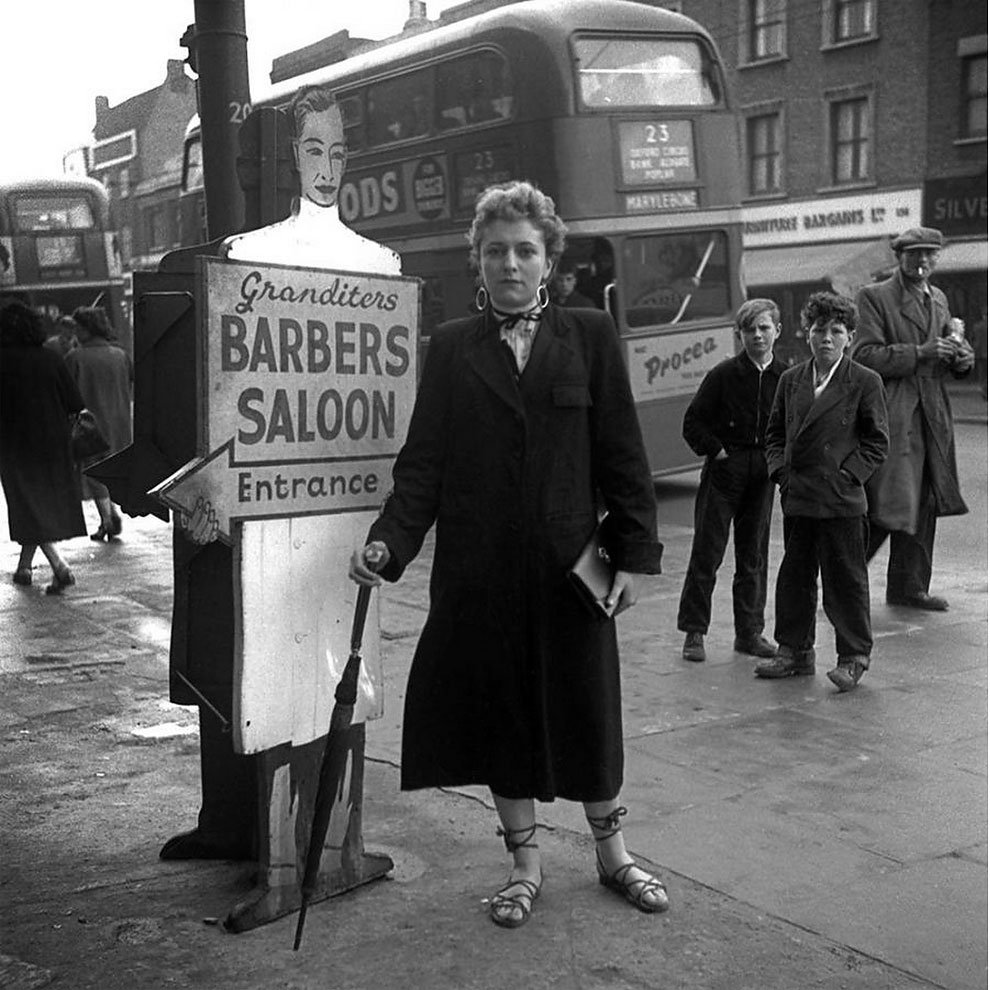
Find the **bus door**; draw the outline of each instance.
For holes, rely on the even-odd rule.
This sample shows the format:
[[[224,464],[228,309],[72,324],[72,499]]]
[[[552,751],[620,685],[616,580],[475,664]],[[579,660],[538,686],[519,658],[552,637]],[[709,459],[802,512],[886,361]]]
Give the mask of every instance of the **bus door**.
[[[682,417],[703,376],[716,364],[735,353],[733,270],[728,233],[720,228],[626,234],[621,236],[569,239],[567,252],[578,268],[578,291],[612,314],[622,337],[633,395],[636,402],[651,469],[655,476],[689,468],[698,461],[681,436]]]

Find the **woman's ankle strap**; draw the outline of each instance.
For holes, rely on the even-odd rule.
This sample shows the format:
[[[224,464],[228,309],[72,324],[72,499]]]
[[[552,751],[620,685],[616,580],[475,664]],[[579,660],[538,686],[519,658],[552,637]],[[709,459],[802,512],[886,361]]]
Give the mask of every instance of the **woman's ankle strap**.
[[[520,829],[507,829],[500,826],[496,829],[496,834],[503,838],[504,843],[508,852],[512,853],[521,848],[539,848],[534,841],[537,826],[535,822],[531,826],[527,826]],[[522,838],[515,839],[516,835]]]
[[[606,840],[621,831],[621,825],[619,819],[628,813],[626,807],[618,806],[606,816],[598,818],[590,816],[586,817],[593,830],[606,833],[600,836],[595,836],[596,842]]]

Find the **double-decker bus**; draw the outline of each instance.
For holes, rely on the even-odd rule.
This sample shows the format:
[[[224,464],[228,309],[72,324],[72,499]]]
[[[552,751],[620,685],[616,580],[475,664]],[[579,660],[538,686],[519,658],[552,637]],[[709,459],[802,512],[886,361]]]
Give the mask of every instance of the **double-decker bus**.
[[[680,436],[683,412],[706,371],[734,352],[732,317],[741,300],[741,189],[736,130],[720,57],[708,32],[685,16],[630,0],[526,0],[410,35],[285,81],[256,106],[284,107],[301,86],[331,86],[343,111],[349,160],[339,199],[342,218],[356,229],[401,253],[404,273],[423,279],[423,335],[442,321],[471,312],[477,284],[468,266],[465,235],[478,194],[491,183],[527,178],[553,197],[569,230],[567,256],[578,268],[578,290],[614,315],[621,337],[653,473],[660,476],[698,463]],[[187,161],[196,164],[198,134],[194,129],[187,140]]]
[[[124,280],[115,232],[110,228],[108,195],[101,183],[81,176],[17,181],[0,185],[0,295],[17,295],[52,321],[80,306],[102,306],[118,336],[129,343],[129,332],[124,315]]]

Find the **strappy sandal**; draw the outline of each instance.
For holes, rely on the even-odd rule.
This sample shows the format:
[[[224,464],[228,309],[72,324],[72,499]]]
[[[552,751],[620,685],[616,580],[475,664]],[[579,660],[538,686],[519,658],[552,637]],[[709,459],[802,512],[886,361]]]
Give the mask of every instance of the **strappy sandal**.
[[[642,877],[630,878],[629,873],[634,870],[645,872],[633,862],[623,864],[610,874],[605,867],[597,844],[608,840],[621,831],[619,819],[627,814],[626,807],[618,807],[610,814],[602,818],[586,817],[593,829],[607,834],[595,835],[596,847],[596,864],[600,884],[622,896],[628,902],[644,913],[660,913],[670,908],[666,887],[660,879],[648,874]]]
[[[534,902],[539,896],[542,884],[542,873],[539,883],[526,879],[510,880],[491,897],[489,904],[489,913],[492,921],[497,925],[507,928],[519,928],[529,920]],[[507,851],[513,853],[520,848],[538,848],[537,843],[533,842],[537,827],[535,823],[531,826],[516,830],[497,828],[497,834],[503,838]],[[523,836],[518,841],[513,836]]]

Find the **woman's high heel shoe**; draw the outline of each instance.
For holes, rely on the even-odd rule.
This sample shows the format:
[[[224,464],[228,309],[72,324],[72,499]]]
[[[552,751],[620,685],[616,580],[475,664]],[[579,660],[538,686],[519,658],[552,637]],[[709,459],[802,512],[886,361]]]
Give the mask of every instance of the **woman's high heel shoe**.
[[[110,532],[105,524],[101,523],[97,530],[90,535],[90,539],[98,542],[109,538]]]
[[[46,595],[60,595],[65,588],[75,585],[76,581],[70,570],[66,569],[62,572],[54,571],[52,583],[46,587]]]
[[[666,888],[662,881],[644,871],[633,862],[624,863],[610,873],[605,867],[597,844],[608,840],[621,831],[620,818],[628,813],[626,808],[618,807],[610,814],[602,818],[588,817],[588,821],[594,830],[607,834],[595,836],[596,846],[596,864],[600,884],[617,893],[643,913],[660,913],[670,908]],[[632,871],[637,871],[643,875],[630,877]]]
[[[32,570],[29,566],[28,568],[18,567],[13,576],[13,582],[18,585],[23,586],[30,586],[32,583]]]
[[[512,928],[519,928],[529,920],[534,902],[538,898],[542,885],[542,874],[538,883],[527,879],[510,880],[491,897],[489,904],[489,913],[493,922],[501,927]],[[516,830],[499,828],[496,833],[503,838],[507,850],[512,853],[521,848],[538,848],[536,843],[532,841],[536,831],[536,823],[531,826]],[[514,836],[522,837],[517,841]]]

